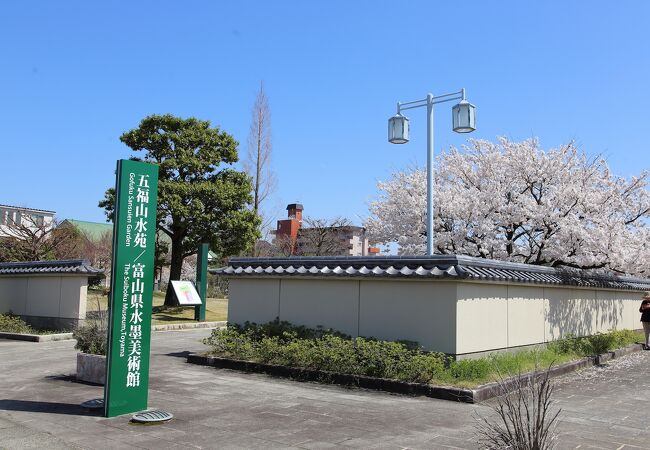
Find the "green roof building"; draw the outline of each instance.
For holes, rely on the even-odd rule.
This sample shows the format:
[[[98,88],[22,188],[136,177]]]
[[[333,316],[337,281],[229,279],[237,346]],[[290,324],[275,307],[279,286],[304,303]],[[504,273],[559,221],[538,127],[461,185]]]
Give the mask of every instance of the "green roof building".
[[[61,226],[67,223],[76,227],[86,236],[93,241],[99,241],[105,233],[112,233],[113,229],[113,223],[101,223],[95,222],[83,221],[72,219],[67,219],[62,222]]]

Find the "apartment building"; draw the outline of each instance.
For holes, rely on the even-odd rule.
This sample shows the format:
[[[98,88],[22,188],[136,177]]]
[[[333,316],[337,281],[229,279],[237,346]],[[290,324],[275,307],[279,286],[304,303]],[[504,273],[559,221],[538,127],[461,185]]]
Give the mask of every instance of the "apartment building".
[[[284,247],[285,254],[292,255],[319,255],[324,256],[328,255],[353,256],[371,256],[379,254],[379,248],[370,246],[365,228],[351,225],[335,226],[304,227],[302,217],[304,208],[302,204],[295,203],[287,205],[288,219],[278,220],[275,232],[274,245]]]
[[[55,211],[44,210],[22,207],[0,204],[0,237],[12,236],[12,228],[17,224],[36,229],[42,227],[47,230],[53,226]]]

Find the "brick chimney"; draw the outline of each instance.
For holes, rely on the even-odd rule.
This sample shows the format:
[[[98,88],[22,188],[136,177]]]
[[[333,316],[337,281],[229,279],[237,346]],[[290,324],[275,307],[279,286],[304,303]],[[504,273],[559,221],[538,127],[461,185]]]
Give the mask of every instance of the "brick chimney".
[[[302,222],[302,217],[303,205],[298,203],[293,203],[295,204],[290,204],[287,206],[288,216],[289,219],[295,219],[299,221],[300,222]]]
[[[297,240],[298,232],[302,224],[302,217],[303,205],[298,203],[297,203],[287,205],[288,218],[284,220],[278,220],[276,230],[276,238],[286,239],[289,241],[291,248],[291,254],[293,254],[295,250],[295,245]]]

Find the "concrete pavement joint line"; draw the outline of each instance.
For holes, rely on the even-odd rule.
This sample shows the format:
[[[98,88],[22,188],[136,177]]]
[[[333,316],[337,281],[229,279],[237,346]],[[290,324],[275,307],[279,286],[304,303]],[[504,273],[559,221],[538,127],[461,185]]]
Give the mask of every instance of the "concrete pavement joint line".
[[[416,395],[466,403],[478,403],[500,395],[504,386],[508,391],[516,387],[517,377],[508,378],[500,383],[491,383],[479,386],[474,389],[468,389],[445,386],[440,386],[364,376],[342,374],[312,369],[298,368],[224,358],[189,354],[187,358],[187,363],[255,373],[264,373],[269,375],[306,381],[313,381],[318,382],[324,378],[335,384],[390,392],[394,393]],[[634,344],[627,347],[591,357],[587,357],[552,367],[548,375],[552,378],[592,366],[642,350],[642,344]]]

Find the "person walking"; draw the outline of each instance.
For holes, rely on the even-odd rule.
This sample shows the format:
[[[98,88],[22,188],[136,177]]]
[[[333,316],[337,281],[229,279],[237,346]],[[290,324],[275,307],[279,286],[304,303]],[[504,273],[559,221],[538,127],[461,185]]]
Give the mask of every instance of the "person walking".
[[[644,294],[641,305],[639,311],[641,314],[641,321],[643,326],[645,337],[645,341],[643,345],[644,350],[650,350],[650,291],[646,291]]]

